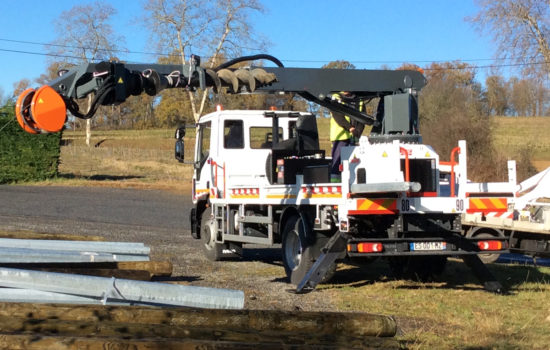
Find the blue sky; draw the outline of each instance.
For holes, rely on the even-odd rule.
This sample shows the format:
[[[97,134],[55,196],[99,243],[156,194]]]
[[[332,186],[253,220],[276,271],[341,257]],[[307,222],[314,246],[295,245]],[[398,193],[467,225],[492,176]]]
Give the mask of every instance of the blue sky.
[[[464,60],[472,64],[483,65],[492,64],[488,59],[494,58],[495,48],[490,37],[481,37],[464,18],[475,14],[477,10],[473,0],[395,0],[391,1],[369,0],[261,0],[267,11],[252,18],[254,30],[272,42],[267,52],[283,61],[286,66],[303,67],[319,67],[332,60],[343,59],[354,63],[357,68],[378,68],[384,64],[397,68],[401,62],[413,62],[423,67],[434,61]],[[51,42],[56,36],[52,23],[63,12],[78,4],[84,4],[90,1],[58,0],[53,1],[31,0],[3,0],[0,15],[0,86],[5,96],[10,96],[15,82],[23,78],[33,80],[46,70],[47,56],[4,51],[9,50],[45,53],[45,46],[10,42],[5,40],[40,42]],[[147,32],[136,23],[139,17],[144,15],[141,9],[142,1],[104,0],[117,9],[118,13],[112,24],[115,30],[126,39],[125,47],[131,51],[152,51]],[[150,56],[133,54],[119,58],[134,62],[149,62],[154,59]],[[483,81],[487,70],[481,69],[478,73],[478,80]]]

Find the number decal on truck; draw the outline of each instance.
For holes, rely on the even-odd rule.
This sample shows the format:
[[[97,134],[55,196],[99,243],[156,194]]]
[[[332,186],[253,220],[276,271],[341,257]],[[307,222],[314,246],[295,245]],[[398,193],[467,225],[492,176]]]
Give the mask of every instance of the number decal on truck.
[[[401,210],[402,212],[406,212],[410,211],[410,203],[408,199],[403,199],[401,202]]]
[[[459,211],[463,211],[464,209],[464,200],[462,199],[457,199],[456,202],[456,210]]]

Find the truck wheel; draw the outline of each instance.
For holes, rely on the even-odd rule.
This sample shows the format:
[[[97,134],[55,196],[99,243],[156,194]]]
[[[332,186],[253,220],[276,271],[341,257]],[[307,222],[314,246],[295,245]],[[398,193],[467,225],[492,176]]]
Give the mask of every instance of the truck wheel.
[[[313,264],[314,262],[311,244],[308,243],[303,223],[301,218],[297,216],[293,216],[288,219],[284,226],[282,237],[282,245],[283,263],[287,277],[292,284],[297,285],[299,284]]]
[[[208,260],[217,261],[221,259],[222,255],[223,245],[215,242],[214,220],[211,215],[212,210],[210,207],[205,209],[201,216],[200,233],[200,237],[204,253]]]
[[[478,256],[482,262],[486,264],[490,264],[495,262],[499,259],[500,255],[501,254],[478,254]],[[498,237],[488,232],[481,232],[473,235],[473,237],[477,238],[490,239]]]

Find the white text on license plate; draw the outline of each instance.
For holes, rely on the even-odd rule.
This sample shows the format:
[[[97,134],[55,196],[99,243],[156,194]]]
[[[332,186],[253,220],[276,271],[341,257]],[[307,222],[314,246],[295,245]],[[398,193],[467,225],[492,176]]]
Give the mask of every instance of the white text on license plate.
[[[413,251],[437,251],[446,250],[446,242],[413,242],[415,243],[410,243],[410,250]]]

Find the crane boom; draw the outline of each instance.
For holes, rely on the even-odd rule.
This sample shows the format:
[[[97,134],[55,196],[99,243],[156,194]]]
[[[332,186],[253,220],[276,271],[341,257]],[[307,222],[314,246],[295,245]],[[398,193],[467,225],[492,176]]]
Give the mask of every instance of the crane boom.
[[[333,111],[343,113],[360,122],[370,125],[377,125],[381,121],[355,108],[334,101],[330,98],[334,92],[347,91],[354,93],[357,99],[368,99],[407,92],[416,99],[417,92],[424,87],[426,80],[420,72],[412,70],[367,70],[345,69],[297,68],[283,67],[277,59],[267,55],[258,55],[237,59],[213,69],[201,67],[199,58],[195,56],[187,63],[182,65],[166,64],[128,64],[117,62],[105,62],[84,64],[60,72],[60,77],[37,90],[28,89],[19,97],[16,106],[16,113],[18,121],[25,130],[34,133],[59,131],[66,119],[66,109],[77,117],[85,119],[93,117],[99,106],[122,103],[130,96],[144,93],[153,96],[168,88],[183,88],[193,91],[197,89],[213,88],[215,94],[225,90],[230,94],[251,93],[296,93],[308,101],[316,103]],[[260,67],[232,68],[228,65],[258,57],[270,59],[280,67]],[[75,101],[93,93],[96,94],[86,114],[80,111]]]

